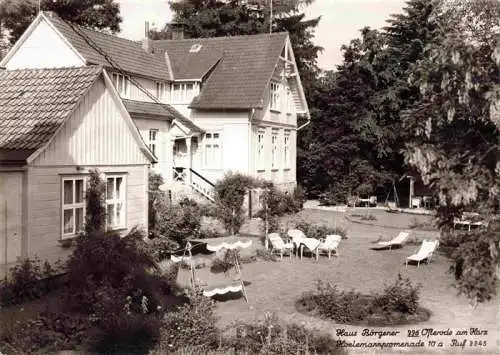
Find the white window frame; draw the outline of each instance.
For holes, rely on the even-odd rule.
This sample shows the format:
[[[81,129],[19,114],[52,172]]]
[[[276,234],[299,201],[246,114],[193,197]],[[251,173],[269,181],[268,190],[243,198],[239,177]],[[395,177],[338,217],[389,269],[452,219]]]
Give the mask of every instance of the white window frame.
[[[281,84],[277,82],[271,80],[270,85],[270,108],[271,110],[280,112],[281,110],[281,103],[280,98]]]
[[[290,149],[290,131],[285,131],[284,134],[284,165],[285,169],[289,169],[291,164]]]
[[[206,132],[203,139],[203,164],[204,168],[209,169],[222,169],[222,133],[219,131],[213,131],[211,132]],[[217,152],[214,147],[218,147],[218,154]],[[217,135],[217,137],[214,136]]]
[[[117,90],[121,97],[125,97],[126,98],[130,97],[130,81],[128,77],[123,75],[123,74],[118,73],[114,73],[112,74],[113,78],[113,81],[115,85],[116,90]]]
[[[257,169],[260,170],[264,170],[265,168],[265,139],[266,135],[265,133],[265,129],[261,128],[257,130],[257,154],[256,152],[257,160]]]
[[[127,217],[126,219],[127,202],[126,195],[127,197],[126,185],[127,180],[125,174],[106,174],[106,178],[105,182],[106,186],[105,196],[106,204],[106,229],[109,230],[125,229],[127,224],[126,225]],[[120,204],[121,204],[121,220],[117,223],[111,223],[110,224],[109,206],[113,205],[115,208],[113,208],[113,216],[110,216],[114,222],[117,215],[118,208],[117,210],[116,206]],[[110,198],[108,198],[108,182],[109,178],[113,180],[113,196]],[[122,180],[121,187],[119,196],[116,196],[116,183],[119,178],[123,179]]]
[[[286,87],[286,92],[287,110],[287,114],[289,114],[289,115],[293,113],[293,99],[291,90],[289,86]]]
[[[157,159],[158,157],[157,153],[158,143],[158,138],[159,130],[157,129],[149,129],[148,144],[148,146],[150,150]]]
[[[86,191],[87,177],[82,175],[62,177],[61,182],[61,239],[69,239],[75,237],[79,232],[84,230],[85,223],[86,209],[86,204],[85,195]],[[68,211],[71,210],[73,214],[73,224],[71,232],[65,232],[65,211]],[[65,181],[72,181],[72,198],[71,203],[65,203]],[[76,202],[76,181],[80,180],[82,181],[82,197],[80,202]],[[80,209],[82,210],[82,224],[81,229],[77,230],[76,221],[76,211]]]
[[[160,101],[166,103],[164,102],[168,102],[169,95],[168,94],[168,88],[167,83],[159,81],[157,81],[155,82],[156,94],[156,98]]]
[[[279,167],[279,158],[278,160],[279,154],[279,149],[278,145],[279,137],[279,131],[274,129],[272,130],[271,139],[271,169],[276,171]]]
[[[196,96],[197,88],[198,87],[196,82],[176,82],[171,84],[171,104],[189,104],[194,98]],[[188,91],[188,86],[190,88]]]

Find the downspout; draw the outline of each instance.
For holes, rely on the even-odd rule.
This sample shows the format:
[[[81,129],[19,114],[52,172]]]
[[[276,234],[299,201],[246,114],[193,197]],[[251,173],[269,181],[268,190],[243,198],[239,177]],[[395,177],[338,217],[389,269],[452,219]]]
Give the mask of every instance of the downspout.
[[[253,150],[252,141],[252,124],[255,114],[255,108],[252,108],[250,114],[249,126],[248,135],[249,142],[248,147],[249,145],[248,160],[248,172],[250,173],[252,165],[252,158],[253,158],[252,154]]]

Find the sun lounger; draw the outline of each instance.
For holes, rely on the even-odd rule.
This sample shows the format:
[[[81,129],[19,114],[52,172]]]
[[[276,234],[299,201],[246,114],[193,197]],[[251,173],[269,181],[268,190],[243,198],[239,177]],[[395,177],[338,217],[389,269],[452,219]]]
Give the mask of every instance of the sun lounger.
[[[342,238],[342,236],[338,235],[327,235],[325,239],[320,239],[320,244],[318,247],[318,254],[322,252],[326,252],[328,255],[329,260],[333,251],[335,256],[339,256],[338,255],[337,249]]]
[[[409,235],[409,232],[404,231],[406,232],[401,232],[394,238],[390,241],[384,242],[379,242],[373,247],[370,249],[378,250],[387,249],[391,249],[394,247],[401,247],[404,242],[405,242]]]
[[[424,240],[421,245],[419,249],[416,253],[406,258],[406,267],[408,266],[408,262],[411,261],[416,261],[417,263],[417,267],[419,267],[420,261],[421,263],[424,259],[428,263],[429,263],[432,257],[433,253],[436,249],[438,245],[438,240],[432,241]]]
[[[281,259],[283,259],[283,255],[288,253],[290,258],[291,258],[294,248],[294,246],[292,242],[285,242],[278,233],[270,233],[268,236],[269,240],[271,244],[271,253],[278,251],[280,255]]]

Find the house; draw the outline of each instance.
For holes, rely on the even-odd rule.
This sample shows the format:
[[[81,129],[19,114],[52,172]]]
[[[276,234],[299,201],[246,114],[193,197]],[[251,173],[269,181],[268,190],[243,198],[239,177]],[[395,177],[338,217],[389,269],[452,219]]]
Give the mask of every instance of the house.
[[[107,228],[126,231],[135,226],[146,228],[148,215],[147,191],[149,166],[156,161],[150,150],[143,140],[118,94],[106,70],[101,65],[76,68],[40,69],[25,69],[0,71],[0,169],[0,273],[20,258],[38,256],[42,260],[54,261],[68,253],[63,244],[83,228],[85,217],[84,190],[89,170],[96,168],[103,174],[106,184]]]
[[[283,189],[292,189],[296,184],[296,161],[297,119],[300,115],[309,120],[309,113],[288,33],[277,33],[247,36],[153,41],[146,36],[141,43],[106,34],[81,28],[65,21],[53,13],[41,12],[19,40],[0,63],[0,67],[10,70],[32,68],[71,67],[101,65],[108,71],[123,102],[144,140],[158,161],[152,168],[161,174],[172,190],[180,185],[194,190],[211,199],[213,184],[227,172],[232,171],[270,180]]]

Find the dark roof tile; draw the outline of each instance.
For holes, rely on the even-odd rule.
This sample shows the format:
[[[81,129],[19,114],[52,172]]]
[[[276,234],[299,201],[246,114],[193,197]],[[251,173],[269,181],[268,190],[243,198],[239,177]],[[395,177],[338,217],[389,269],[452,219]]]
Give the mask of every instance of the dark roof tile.
[[[44,14],[64,37],[66,38],[75,49],[81,55],[91,64],[97,64],[109,68],[113,67],[106,58],[90,45],[93,42],[106,53],[119,68],[126,72],[153,78],[169,80],[169,73],[166,61],[163,55],[149,53],[144,50],[141,43],[96,31],[85,29],[65,21],[54,13],[50,12],[44,12]]]
[[[46,69],[0,71],[0,129],[0,148],[4,156],[11,155],[5,152],[13,150],[33,151],[41,147],[52,137],[68,116],[75,108],[81,98],[91,87],[103,70],[99,65],[81,68]]]
[[[200,79],[205,75],[217,64],[208,77],[199,96],[192,102],[191,107],[209,109],[214,108],[235,109],[261,107],[264,91],[273,73],[288,36],[286,32],[268,34],[227,37],[203,38],[183,40],[173,40],[153,41],[154,51],[165,50],[171,62],[175,80],[190,80]],[[191,48],[197,44],[202,45],[198,52],[192,52]]]

